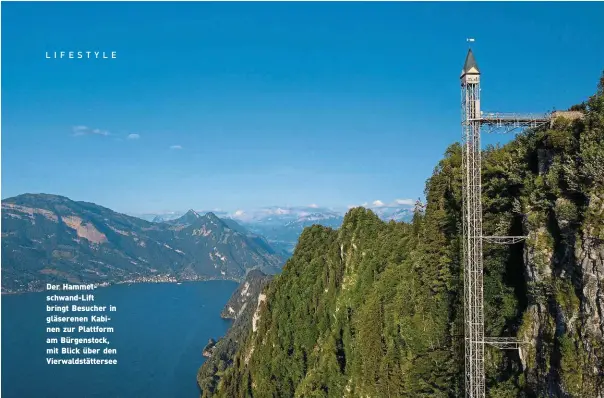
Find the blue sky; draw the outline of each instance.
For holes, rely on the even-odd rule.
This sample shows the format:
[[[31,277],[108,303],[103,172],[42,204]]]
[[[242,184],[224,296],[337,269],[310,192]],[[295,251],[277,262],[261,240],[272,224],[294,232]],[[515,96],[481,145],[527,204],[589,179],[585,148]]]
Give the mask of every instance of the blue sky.
[[[56,193],[77,200],[91,201],[125,213],[188,209],[219,208],[228,210],[273,205],[306,205],[312,203],[331,207],[422,196],[425,182],[448,145],[460,138],[459,75],[467,49],[466,37],[475,37],[474,51],[483,75],[482,104],[484,110],[538,112],[565,108],[592,95],[604,66],[604,3],[233,3],[2,3],[2,198],[28,192]],[[45,59],[45,51],[117,51],[117,60]],[[495,136],[484,138],[488,144],[507,138]]]

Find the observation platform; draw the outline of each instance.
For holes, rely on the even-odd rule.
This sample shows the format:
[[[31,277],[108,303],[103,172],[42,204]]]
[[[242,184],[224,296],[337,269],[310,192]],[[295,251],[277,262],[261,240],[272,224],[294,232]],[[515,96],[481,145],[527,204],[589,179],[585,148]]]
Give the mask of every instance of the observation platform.
[[[549,123],[552,119],[552,114],[548,113],[512,113],[490,112],[484,112],[479,119],[473,119],[480,121],[482,125],[494,127],[537,127],[546,123]]]

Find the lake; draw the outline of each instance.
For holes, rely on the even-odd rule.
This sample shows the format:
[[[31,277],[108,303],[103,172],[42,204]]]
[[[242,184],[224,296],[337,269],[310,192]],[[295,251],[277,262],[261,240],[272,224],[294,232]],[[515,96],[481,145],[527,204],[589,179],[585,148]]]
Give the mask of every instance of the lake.
[[[199,390],[196,384],[196,372],[205,359],[201,353],[210,337],[217,338],[224,335],[231,322],[220,318],[220,312],[238,285],[230,281],[207,281],[178,284],[170,283],[121,285],[97,289],[91,292],[52,292],[3,295],[1,299],[1,375],[2,379],[1,396],[5,398],[37,397],[42,398],[137,397],[156,398],[199,398]],[[46,357],[69,358],[71,355],[47,355],[46,337],[53,337],[45,332],[47,326],[62,326],[70,324],[46,324],[46,317],[51,315],[68,316],[90,316],[90,313],[74,313],[46,312],[46,304],[73,305],[115,305],[118,311],[105,313],[112,319],[107,323],[98,325],[114,327],[114,333],[86,334],[71,334],[76,337],[108,337],[111,348],[117,349],[117,355],[111,356],[119,361],[116,365],[48,365]],[[94,302],[46,303],[46,296],[55,293],[65,295],[94,293]]]

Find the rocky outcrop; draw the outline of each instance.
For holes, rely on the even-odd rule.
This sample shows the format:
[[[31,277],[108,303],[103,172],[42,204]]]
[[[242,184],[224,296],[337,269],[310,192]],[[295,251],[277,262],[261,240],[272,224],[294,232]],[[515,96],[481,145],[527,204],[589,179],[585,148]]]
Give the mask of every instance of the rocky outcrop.
[[[582,190],[582,195],[558,197],[550,208],[531,208],[527,213],[524,227],[528,232],[524,250],[524,261],[528,302],[518,335],[520,339],[531,343],[521,348],[520,355],[529,391],[539,396],[602,398],[604,394],[604,242],[602,235],[604,220],[604,190],[599,183]],[[560,162],[560,158],[542,151],[538,166],[539,174],[545,175]]]
[[[580,231],[580,237],[575,248],[576,263],[580,276],[579,290],[580,302],[580,317],[577,322],[577,332],[579,343],[576,348],[583,362],[582,377],[584,381],[594,388],[594,396],[600,398],[604,397],[604,241],[601,237],[602,221],[595,225],[588,221]],[[604,191],[591,194],[588,209],[588,214],[595,215],[594,219],[604,220]]]
[[[550,127],[553,127],[554,122],[555,124],[556,119],[561,118],[569,120],[583,119],[584,117],[584,112],[580,111],[553,111],[551,117],[551,122]]]
[[[202,352],[202,354],[204,357],[211,358],[216,345],[216,341],[212,338],[210,338],[207,345],[204,348]]]
[[[223,309],[221,316],[227,319],[233,319],[233,323],[226,335],[215,342],[210,351],[206,361],[198,371],[197,381],[203,396],[210,396],[220,382],[220,375],[231,364],[235,353],[252,329],[257,310],[260,305],[259,299],[264,296],[263,291],[273,277],[256,270],[249,272],[245,279],[235,291]]]
[[[230,298],[223,310],[220,316],[225,319],[238,319],[249,304],[253,306],[263,288],[271,277],[258,270],[251,270],[246,276],[244,281],[239,286]]]
[[[600,223],[597,225],[586,224],[584,227],[576,249],[576,254],[577,262],[580,267],[582,275],[582,294],[585,298],[582,309],[589,321],[585,323],[586,329],[601,341],[604,341],[604,240],[602,236],[603,225]],[[594,219],[604,220],[604,192],[600,192],[600,195],[593,193],[590,199],[588,210],[589,214],[594,216]]]
[[[262,294],[259,294],[257,302],[257,306],[252,319],[252,331],[255,332],[257,331],[257,326],[260,319],[260,311],[262,303],[264,303],[266,299],[266,295]]]

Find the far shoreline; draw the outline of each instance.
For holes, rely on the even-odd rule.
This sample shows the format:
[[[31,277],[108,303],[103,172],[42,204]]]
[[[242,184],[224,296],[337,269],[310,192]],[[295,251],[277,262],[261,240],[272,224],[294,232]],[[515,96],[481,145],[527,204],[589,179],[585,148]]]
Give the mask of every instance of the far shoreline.
[[[101,288],[105,288],[110,287],[121,285],[146,284],[159,284],[163,283],[168,284],[191,283],[197,282],[218,281],[227,281],[234,282],[240,284],[245,278],[213,278],[209,278],[197,279],[175,280],[147,281],[122,281],[113,283],[101,284],[95,285],[94,290]],[[40,289],[38,290],[28,290],[12,292],[6,292],[4,291],[0,292],[0,296],[17,295],[22,295],[30,293],[37,293],[50,292],[46,289]],[[70,282],[59,282],[62,283],[72,283]]]

